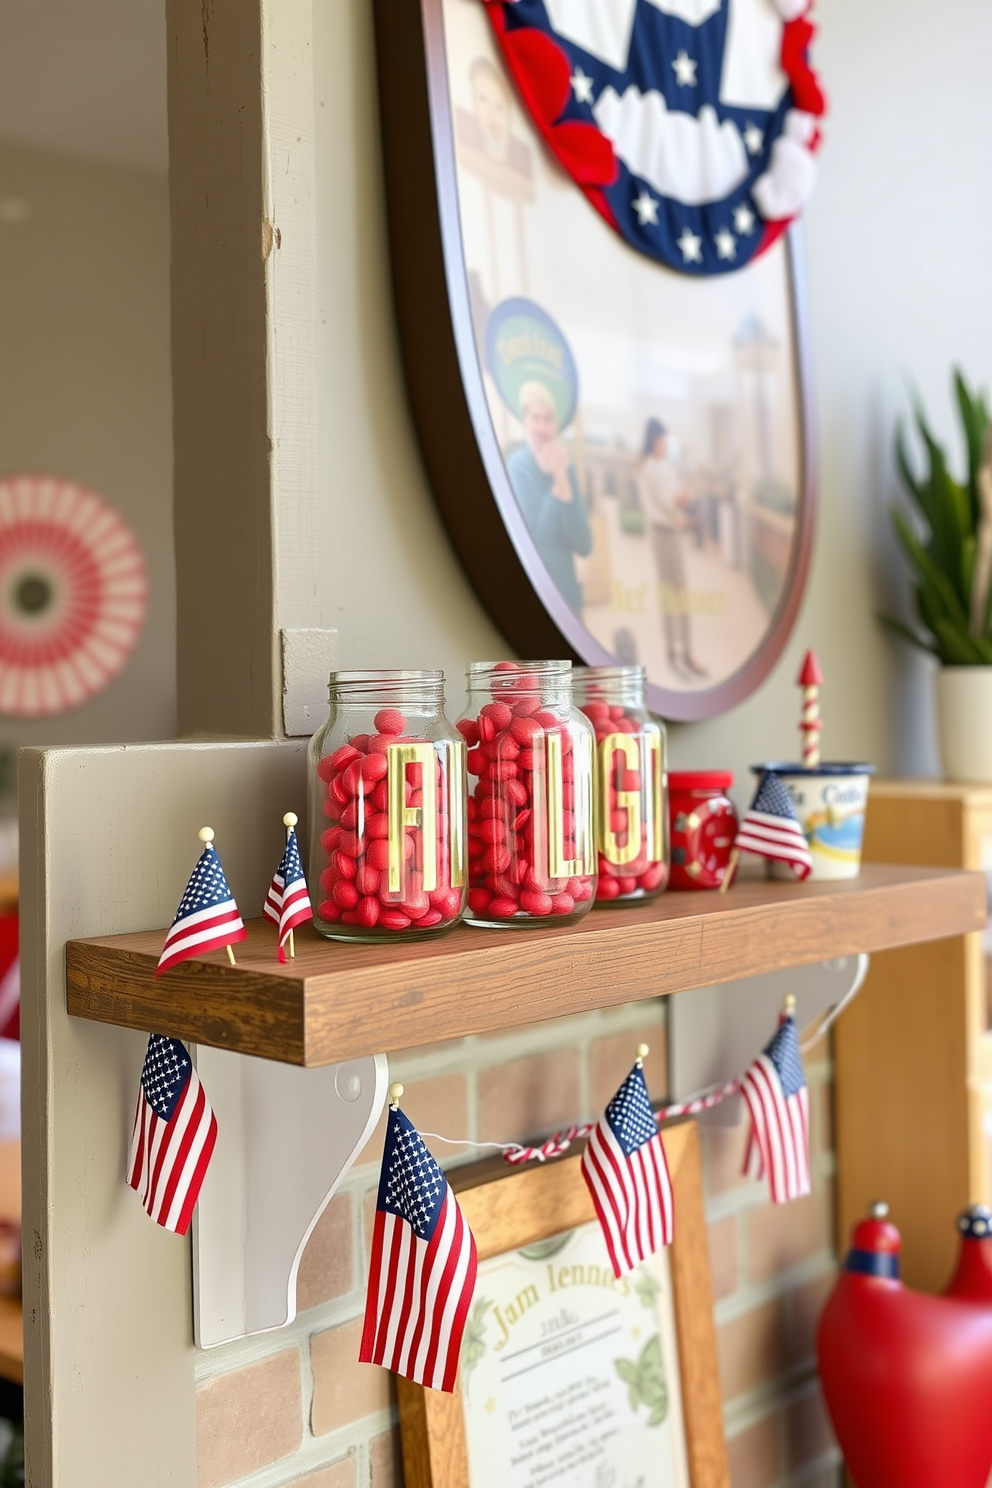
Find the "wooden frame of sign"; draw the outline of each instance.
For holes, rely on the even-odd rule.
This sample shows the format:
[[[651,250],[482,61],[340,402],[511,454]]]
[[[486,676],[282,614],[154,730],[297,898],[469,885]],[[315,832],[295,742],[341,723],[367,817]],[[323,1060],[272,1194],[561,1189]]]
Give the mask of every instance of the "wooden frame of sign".
[[[671,1280],[680,1366],[681,1392],[688,1472],[691,1488],[729,1488],[730,1480],[723,1429],[698,1132],[695,1122],[683,1121],[664,1127],[663,1135],[675,1200],[675,1239],[670,1249]],[[448,1178],[477,1241],[479,1261],[537,1244],[567,1230],[586,1225],[597,1218],[578,1162],[584,1145],[577,1142],[568,1156],[543,1164],[511,1169],[499,1158],[454,1171]],[[461,1391],[448,1395],[396,1378],[406,1488],[470,1488],[468,1457]]]
[[[451,541],[481,603],[520,656],[567,656],[590,665],[645,661],[649,706],[666,719],[689,721],[711,717],[739,704],[765,680],[787,643],[800,607],[810,559],[816,507],[816,455],[810,382],[809,322],[801,231],[795,225],[787,234],[782,271],[791,332],[731,354],[738,391],[761,384],[774,343],[794,408],[794,509],[786,516],[774,492],[759,495],[759,487],[781,485],[777,472],[722,475],[710,495],[699,491],[694,543],[732,551],[727,570],[756,562],[748,604],[769,609],[761,639],[724,658],[727,632],[745,634],[732,620],[720,630],[717,674],[674,672],[659,660],[661,626],[642,622],[653,581],[625,575],[619,602],[607,574],[607,505],[598,486],[612,490],[618,521],[631,484],[629,429],[623,468],[598,469],[616,441],[591,428],[580,435],[582,404],[570,428],[573,468],[592,501],[593,548],[582,590],[585,604],[598,603],[615,615],[590,627],[556,580],[524,517],[507,465],[507,429],[501,437],[487,391],[487,359],[479,340],[495,317],[481,305],[460,215],[464,170],[513,206],[520,220],[507,242],[521,240],[523,211],[532,207],[536,175],[492,159],[458,134],[459,115],[445,42],[445,12],[452,0],[374,0],[385,183],[395,308],[410,405],[428,477]],[[688,605],[715,615],[742,574],[736,571],[715,589],[658,599],[667,619]],[[600,261],[584,235],[574,252],[594,255],[584,265],[589,283],[609,281],[617,263]],[[654,264],[680,307],[701,286]],[[527,307],[556,335],[542,308],[513,288],[501,308]],[[734,438],[753,445],[771,414],[767,411]],[[631,349],[648,358],[657,348],[642,338]],[[608,244],[621,260],[639,257],[623,244]],[[560,353],[576,367],[566,340]]]

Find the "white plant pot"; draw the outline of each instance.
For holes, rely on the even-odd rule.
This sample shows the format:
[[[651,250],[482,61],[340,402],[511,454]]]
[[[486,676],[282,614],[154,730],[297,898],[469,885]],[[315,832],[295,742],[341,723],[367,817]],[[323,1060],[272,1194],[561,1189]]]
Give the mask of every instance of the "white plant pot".
[[[947,779],[958,781],[992,782],[992,666],[943,666],[936,672],[936,688],[939,738],[944,775]]]

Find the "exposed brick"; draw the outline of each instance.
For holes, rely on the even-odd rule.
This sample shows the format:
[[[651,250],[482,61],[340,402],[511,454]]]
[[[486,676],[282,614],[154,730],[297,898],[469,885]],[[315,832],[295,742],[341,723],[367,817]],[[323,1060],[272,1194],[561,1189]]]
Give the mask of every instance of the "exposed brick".
[[[771,1488],[778,1480],[780,1469],[779,1427],[777,1415],[764,1419],[727,1441],[731,1488]]]
[[[711,1277],[714,1301],[718,1301],[734,1292],[739,1283],[738,1232],[737,1217],[731,1216],[710,1224],[708,1228],[708,1237]]]
[[[468,1123],[467,1081],[462,1073],[453,1073],[405,1085],[401,1104],[404,1112],[418,1129],[440,1132],[442,1136],[466,1135]],[[388,1111],[386,1107],[355,1164],[381,1163]],[[469,1154],[475,1155],[472,1148],[435,1143],[431,1150],[442,1164]]]
[[[724,1324],[718,1331],[717,1338],[722,1395],[726,1401],[781,1374],[787,1363],[787,1352],[784,1304],[781,1299],[776,1299]]]
[[[350,1453],[347,1457],[340,1459],[333,1464],[292,1482],[291,1488],[356,1488],[357,1478],[356,1462],[354,1453]]]
[[[667,1097],[669,1087],[667,1041],[667,1031],[660,1009],[654,1009],[655,1017],[632,1030],[600,1037],[593,1041],[589,1049],[591,1108],[597,1114],[604,1108],[630,1070],[639,1043],[647,1043],[650,1051],[644,1062],[644,1073],[651,1099],[658,1100]]]
[[[747,1135],[747,1122],[742,1122],[734,1127],[702,1127],[702,1142],[706,1191],[711,1196],[739,1188],[757,1189],[755,1180],[744,1178],[741,1173],[744,1157]]]
[[[403,1488],[404,1480],[399,1432],[395,1428],[373,1439],[370,1448],[371,1488]]]
[[[796,1289],[791,1294],[788,1301],[789,1321],[788,1337],[790,1362],[796,1364],[805,1362],[814,1357],[816,1336],[821,1313],[836,1280],[836,1272],[832,1272]]]
[[[767,1203],[749,1210],[745,1218],[747,1238],[747,1270],[749,1281],[756,1282],[766,1280],[814,1253],[820,1248],[819,1204],[815,1194],[784,1204]]]
[[[836,1446],[836,1441],[822,1397],[818,1383],[816,1388],[789,1406],[785,1415],[787,1466],[789,1472],[795,1471],[814,1461]]]
[[[299,1350],[292,1348],[201,1383],[196,1392],[197,1488],[217,1488],[287,1457],[300,1447],[303,1432],[301,1369]]]
[[[311,1235],[300,1262],[297,1284],[297,1306],[301,1311],[347,1294],[354,1284],[352,1233],[352,1218],[353,1208],[351,1194],[341,1194],[332,1198]]]
[[[580,1058],[575,1049],[561,1049],[515,1060],[503,1065],[482,1071],[478,1078],[479,1140],[517,1140],[567,1125],[580,1115]]]
[[[360,1318],[344,1325],[318,1333],[310,1339],[311,1361],[314,1385],[311,1412],[311,1429],[315,1435],[323,1435],[387,1408],[390,1403],[390,1374],[377,1366],[357,1362],[363,1323]]]

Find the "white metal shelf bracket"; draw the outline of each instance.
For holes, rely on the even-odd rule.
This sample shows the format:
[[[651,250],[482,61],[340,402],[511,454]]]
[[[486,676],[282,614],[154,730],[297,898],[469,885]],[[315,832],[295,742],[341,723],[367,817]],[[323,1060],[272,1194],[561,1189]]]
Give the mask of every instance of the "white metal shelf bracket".
[[[370,1135],[385,1104],[388,1081],[387,1057],[377,1055],[333,1066],[305,1069],[202,1046],[193,1046],[194,1061],[218,1120],[218,1140],[194,1216],[192,1235],[195,1338],[199,1347],[209,1347],[290,1323],[296,1316],[296,1274],[307,1240],[330,1199]]]

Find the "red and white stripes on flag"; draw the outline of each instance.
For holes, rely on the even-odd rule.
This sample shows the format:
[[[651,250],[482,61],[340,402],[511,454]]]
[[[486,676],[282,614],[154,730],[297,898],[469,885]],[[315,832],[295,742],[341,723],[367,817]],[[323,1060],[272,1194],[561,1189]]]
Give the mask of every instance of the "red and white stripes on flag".
[[[169,930],[156,970],[156,977],[179,962],[244,940],[247,933],[212,842],[207,843],[191,874],[172,925]]]
[[[795,1027],[792,1018],[784,1017],[773,1040],[749,1068],[742,1080],[742,1091],[751,1117],[751,1129],[744,1164],[745,1175],[755,1178],[767,1176],[771,1201],[783,1203],[811,1193],[809,1154],[809,1117],[808,1094]]]
[[[280,961],[285,962],[284,946],[292,931],[312,918],[312,908],[302,867],[295,830],[290,827],[284,852],[269,888],[263,907],[263,916],[277,925],[279,932],[278,944]]]
[[[218,1124],[185,1046],[179,1041],[151,1034],[142,1071],[131,1144],[127,1183],[138,1192],[147,1214],[163,1228],[185,1236],[214,1149]]]
[[[674,1238],[674,1202],[666,1157],[640,1065],[636,1065],[611,1101],[591,1134],[580,1164],[600,1222],[615,1275],[620,1278]]]
[[[462,1336],[475,1285],[477,1266],[476,1244],[449,1184],[415,1128],[398,1109],[390,1108],[377,1204],[360,1362],[375,1363],[417,1383],[449,1392],[456,1387]]]

